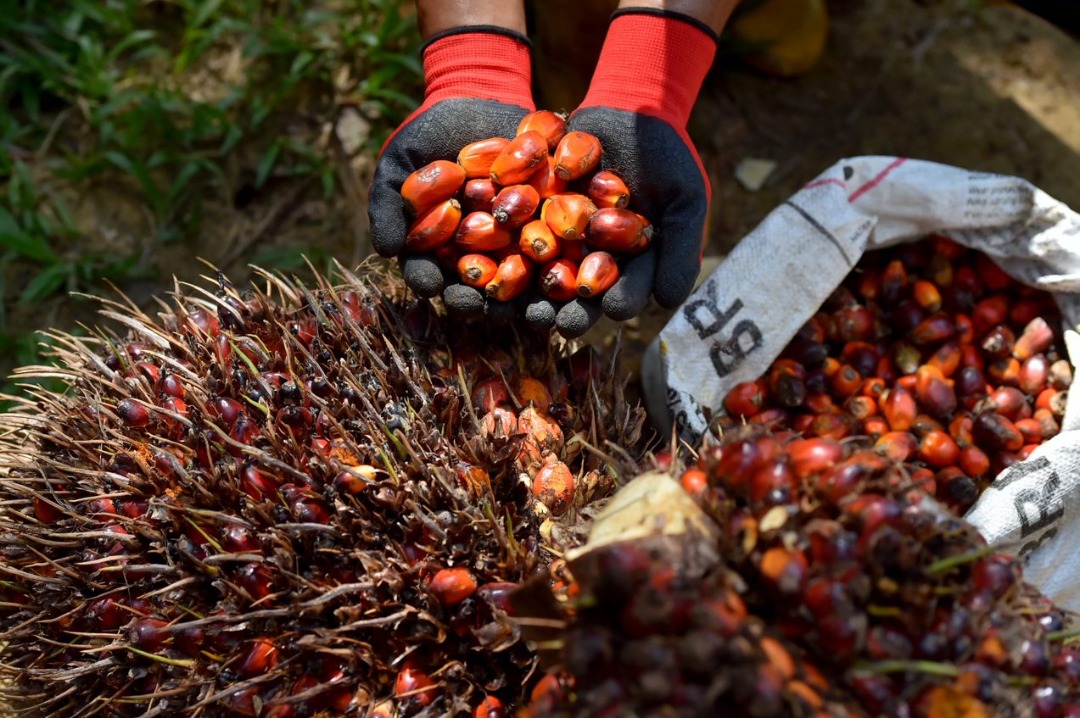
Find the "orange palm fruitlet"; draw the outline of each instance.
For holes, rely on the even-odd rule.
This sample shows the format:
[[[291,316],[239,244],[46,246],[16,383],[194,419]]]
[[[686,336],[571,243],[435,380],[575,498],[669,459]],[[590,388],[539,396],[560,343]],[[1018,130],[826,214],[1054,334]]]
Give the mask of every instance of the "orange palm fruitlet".
[[[418,218],[410,228],[406,238],[406,248],[413,253],[422,253],[431,251],[443,245],[453,237],[461,219],[461,205],[456,199],[448,199],[432,207]]]
[[[533,405],[545,413],[552,402],[551,395],[544,383],[532,377],[522,375],[514,384],[514,395],[523,406]]]
[[[493,299],[500,301],[508,301],[520,295],[527,288],[531,278],[533,266],[531,260],[519,253],[509,255],[500,262],[494,277],[485,287],[486,294]]]
[[[598,138],[588,133],[578,131],[574,131],[566,134],[559,143],[555,151],[555,174],[562,179],[570,181],[583,176],[594,170],[598,166],[602,152],[601,145]]]
[[[586,257],[590,250],[584,241],[567,241],[561,243],[560,250],[560,257],[567,259],[573,262],[577,265]]]
[[[457,271],[462,282],[469,286],[482,289],[494,278],[498,265],[496,261],[484,254],[473,253],[462,256],[457,263]]]
[[[596,206],[584,195],[573,193],[566,193],[553,196],[547,199],[541,207],[541,219],[546,223],[556,236],[571,241],[583,239],[591,216],[597,211]]]
[[[510,141],[500,137],[493,137],[468,144],[459,151],[456,162],[464,169],[466,178],[472,179],[489,177],[492,165],[495,159]]]
[[[269,672],[276,666],[280,652],[267,637],[254,642],[239,668],[239,673],[244,677],[251,677]]]
[[[437,160],[417,170],[408,176],[402,185],[401,194],[407,208],[415,215],[420,215],[436,205],[453,197],[461,187],[465,180],[465,171],[457,164],[444,160]]]
[[[578,296],[577,281],[578,264],[565,258],[561,258],[547,264],[541,269],[538,282],[540,290],[546,297],[554,301],[561,302],[569,301]]]
[[[566,192],[567,185],[566,181],[556,176],[554,172],[554,158],[549,155],[544,166],[539,167],[526,182],[535,188],[542,200],[557,194]]]
[[[559,256],[560,248],[560,243],[546,223],[541,220],[533,220],[522,227],[519,240],[520,251],[534,261],[541,264],[552,261]]]
[[[544,137],[538,133],[530,131],[517,136],[507,144],[491,164],[490,177],[496,183],[504,186],[520,184],[526,181],[548,157],[547,143]]]
[[[624,182],[615,173],[605,170],[601,170],[592,176],[586,194],[598,208],[624,208],[628,205],[630,197],[629,190]]]
[[[509,230],[497,224],[491,214],[484,212],[472,212],[461,221],[455,237],[455,243],[458,248],[468,253],[477,252],[488,252],[498,250],[510,245],[512,238]]]
[[[566,134],[567,128],[565,118],[549,110],[539,110],[526,115],[519,124],[517,131],[519,135],[525,132],[534,131],[544,137],[547,143],[549,152],[553,152],[562,138]]]
[[[429,583],[428,588],[441,604],[449,606],[460,603],[475,593],[478,586],[475,578],[467,568],[463,567],[443,568],[436,572]]]
[[[539,206],[540,200],[539,195],[535,188],[527,184],[521,184],[505,187],[494,197],[492,213],[496,222],[511,229],[515,229],[520,227],[530,220]]]
[[[535,475],[532,486],[533,494],[556,516],[563,514],[572,504],[575,492],[574,477],[568,466],[561,461],[553,460],[544,465]]]
[[[488,178],[470,180],[466,182],[463,192],[462,202],[464,210],[468,212],[481,211],[490,213],[492,209],[492,204],[497,191],[495,184]]]
[[[619,276],[619,271],[614,257],[607,252],[599,251],[588,254],[580,264],[577,276],[577,285],[578,295],[585,298],[600,295],[615,284]]]
[[[648,247],[653,229],[644,225],[637,214],[629,210],[616,208],[601,208],[591,216],[587,229],[587,241],[592,247],[602,250],[623,253],[636,253],[642,251]]]

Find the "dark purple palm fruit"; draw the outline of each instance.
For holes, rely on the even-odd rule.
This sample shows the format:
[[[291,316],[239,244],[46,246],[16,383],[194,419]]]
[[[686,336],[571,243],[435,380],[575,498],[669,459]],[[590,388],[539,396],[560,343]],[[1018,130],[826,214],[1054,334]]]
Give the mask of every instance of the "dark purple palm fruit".
[[[1080,685],[1069,670],[1069,644],[1077,635],[1071,618],[1023,581],[1021,560],[993,551],[973,527],[921,491],[904,465],[873,449],[870,441],[794,437],[789,433],[768,433],[757,427],[727,432],[722,440],[700,448],[698,465],[688,469],[681,483],[716,524],[724,528],[718,551],[746,583],[745,601],[750,615],[767,616],[771,627],[790,637],[815,662],[833,684],[844,688],[868,714],[940,718],[944,716],[1031,715],[1031,705],[1075,705],[1080,703]],[[782,474],[787,478],[783,492],[758,490],[759,482]]]
[[[19,378],[58,378],[68,386],[62,393],[35,386],[2,421],[0,497],[0,659],[11,681],[2,688],[8,702],[28,716],[200,716],[470,715],[475,708],[517,705],[535,659],[506,615],[505,594],[549,560],[540,528],[549,515],[523,480],[516,414],[545,394],[533,388],[530,402],[521,402],[512,390],[501,407],[515,417],[504,436],[487,436],[471,396],[479,383],[495,376],[512,388],[528,377],[544,384],[553,400],[536,410],[556,423],[563,442],[543,445],[544,459],[561,462],[584,483],[570,509],[609,491],[616,470],[584,447],[621,446],[628,460],[637,453],[642,414],[624,405],[618,372],[569,374],[573,358],[562,359],[545,337],[516,341],[510,329],[480,333],[465,330],[426,302],[409,301],[398,283],[366,267],[364,279],[341,269],[337,286],[319,277],[313,287],[262,272],[252,290],[241,293],[219,277],[217,287],[179,290],[158,321],[127,303],[107,302],[103,314],[124,332],[87,337],[56,335],[55,366],[22,369]],[[553,525],[574,526],[578,512],[570,510]]]

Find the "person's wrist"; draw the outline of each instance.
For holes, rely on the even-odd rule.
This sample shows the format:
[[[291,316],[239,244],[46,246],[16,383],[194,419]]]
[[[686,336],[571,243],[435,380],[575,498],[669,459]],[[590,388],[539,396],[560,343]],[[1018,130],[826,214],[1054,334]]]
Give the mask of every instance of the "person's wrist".
[[[617,10],[611,22],[587,93],[578,109],[593,107],[605,107],[658,117],[681,131],[685,128],[703,82],[715,56],[717,45],[714,33],[699,21],[666,11],[642,6]]]
[[[531,109],[534,105],[532,98],[531,57],[529,38],[514,31],[498,26],[456,26],[455,27],[434,35],[426,42],[422,51],[425,80],[425,105],[429,106],[444,99],[465,98],[494,100]]]
[[[527,31],[524,3],[519,0],[499,0],[495,2],[466,2],[450,0],[417,0],[418,24],[421,35],[425,40],[430,40],[436,36],[458,28],[479,26],[498,27],[514,32],[521,36],[527,35]]]
[[[620,0],[617,11],[658,11],[674,16],[680,16],[689,21],[699,23],[710,30],[715,38],[720,34],[739,0]]]

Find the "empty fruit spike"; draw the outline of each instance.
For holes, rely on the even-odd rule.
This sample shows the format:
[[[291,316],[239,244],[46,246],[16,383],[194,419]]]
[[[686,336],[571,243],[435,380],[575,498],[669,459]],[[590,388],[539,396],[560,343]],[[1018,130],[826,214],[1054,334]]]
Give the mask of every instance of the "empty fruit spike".
[[[616,283],[619,276],[619,271],[614,257],[606,252],[601,251],[588,254],[581,263],[578,271],[576,284],[578,295],[586,298],[600,295]]]
[[[466,178],[465,170],[453,162],[442,160],[437,160],[423,167],[409,175],[402,185],[401,194],[406,206],[413,214],[420,215],[436,205],[449,199],[460,189]]]
[[[494,137],[468,144],[459,151],[456,162],[463,168],[466,178],[471,179],[489,177],[492,165],[495,159],[510,141],[500,137]]]
[[[517,136],[507,144],[495,159],[490,169],[490,178],[499,185],[508,186],[525,182],[547,158],[548,152],[546,141],[539,133],[530,131]]]
[[[574,131],[566,134],[559,143],[554,154],[556,175],[564,180],[571,181],[585,175],[593,170],[598,166],[602,152],[600,141],[597,137],[588,133],[578,131]]]
[[[549,110],[539,110],[528,114],[520,121],[517,131],[519,135],[533,130],[545,138],[549,152],[554,152],[560,141],[566,133],[567,129],[565,118]]]

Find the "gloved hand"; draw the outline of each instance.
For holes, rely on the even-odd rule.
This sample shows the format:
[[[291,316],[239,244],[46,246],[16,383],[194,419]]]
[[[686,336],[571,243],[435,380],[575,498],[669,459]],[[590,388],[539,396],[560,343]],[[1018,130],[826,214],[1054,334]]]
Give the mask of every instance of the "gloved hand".
[[[494,136],[512,138],[522,117],[536,108],[531,93],[531,59],[528,39],[512,31],[494,26],[458,27],[431,37],[422,51],[426,86],[424,103],[389,137],[382,149],[369,196],[369,216],[374,249],[384,257],[400,256],[411,220],[399,192],[404,181],[410,173],[437,159],[454,161],[461,147],[469,143]],[[449,287],[435,257],[419,256],[406,258],[402,263],[406,284],[419,295],[429,298],[442,292],[449,308],[465,315],[485,310],[485,301],[480,292],[450,279]]]
[[[562,335],[574,338],[584,333],[603,313],[620,322],[640,314],[651,294],[662,307],[679,306],[692,290],[699,271],[711,189],[706,172],[686,130],[687,121],[716,51],[717,37],[710,28],[692,17],[661,10],[636,8],[615,12],[586,98],[569,119],[568,128],[597,135],[603,146],[601,166],[618,174],[631,190],[631,208],[649,218],[655,228],[650,249],[624,263],[619,281],[598,302],[575,299],[559,309],[554,323]],[[552,315],[553,311],[529,307],[536,317]]]

